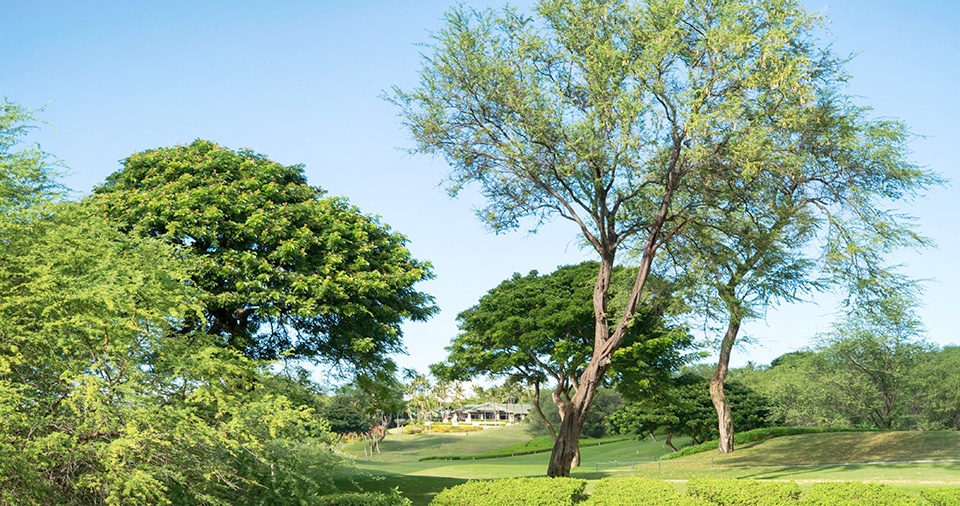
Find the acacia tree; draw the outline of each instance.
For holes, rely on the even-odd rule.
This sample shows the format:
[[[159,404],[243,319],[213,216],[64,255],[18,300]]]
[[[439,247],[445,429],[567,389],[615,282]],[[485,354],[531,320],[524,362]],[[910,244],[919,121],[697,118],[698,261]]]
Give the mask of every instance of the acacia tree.
[[[0,106],[0,215],[10,220],[16,215],[18,220],[26,217],[21,212],[38,203],[51,200],[63,192],[61,185],[57,182],[59,161],[36,145],[25,144],[25,138],[36,126],[35,112],[20,104],[10,102],[4,97]]]
[[[193,264],[192,282],[203,291],[204,319],[185,322],[182,332],[197,330],[221,337],[225,345],[254,358],[292,357],[321,361],[349,370],[385,377],[396,371],[390,354],[403,351],[400,324],[407,319],[424,320],[436,311],[430,296],[416,290],[413,285],[432,276],[430,265],[413,259],[405,246],[406,239],[376,219],[362,214],[344,199],[326,196],[324,190],[308,185],[301,165],[283,166],[249,150],[234,151],[200,139],[189,145],[150,150],[132,155],[96,189],[89,199],[130,234],[160,239],[177,247]]]
[[[448,182],[453,193],[476,182],[489,203],[479,214],[496,232],[517,227],[525,216],[542,221],[557,215],[572,221],[600,260],[593,295],[595,329],[591,357],[579,380],[580,388],[568,404],[547,472],[551,476],[568,476],[582,423],[595,392],[628,331],[658,252],[680,233],[695,234],[702,230],[700,217],[713,214],[725,199],[722,188],[741,189],[758,174],[775,173],[773,180],[792,179],[800,187],[831,184],[836,178],[803,177],[821,156],[794,144],[801,132],[814,132],[811,121],[834,121],[827,107],[820,118],[806,111],[838,90],[843,80],[842,63],[814,43],[818,18],[805,12],[795,0],[650,0],[636,3],[626,0],[541,0],[533,17],[511,10],[477,12],[461,7],[450,11],[422,65],[420,86],[410,91],[396,90],[392,96],[417,142],[416,151],[442,154],[452,167]],[[634,250],[639,267],[632,291],[617,311],[609,310],[607,293],[618,250]],[[607,321],[612,311],[621,315],[615,323]]]
[[[726,327],[719,342],[719,359],[710,385],[711,397],[718,414],[721,454],[733,451],[734,422],[723,390],[731,355],[744,321],[762,316],[769,307],[785,301],[796,301],[802,294],[839,285],[847,294],[847,304],[870,305],[882,300],[888,291],[906,285],[903,277],[883,265],[886,255],[898,247],[924,247],[929,241],[914,231],[911,218],[888,210],[892,202],[916,197],[925,187],[941,183],[938,175],[922,170],[907,160],[909,132],[901,121],[869,119],[868,109],[851,104],[845,97],[822,91],[815,104],[802,110],[805,127],[792,133],[794,142],[784,145],[804,164],[802,171],[785,176],[774,171],[762,171],[735,187],[719,186],[717,213],[701,213],[687,230],[696,230],[695,234],[681,233],[669,247],[673,259],[681,265],[679,277],[687,277],[695,308]]]

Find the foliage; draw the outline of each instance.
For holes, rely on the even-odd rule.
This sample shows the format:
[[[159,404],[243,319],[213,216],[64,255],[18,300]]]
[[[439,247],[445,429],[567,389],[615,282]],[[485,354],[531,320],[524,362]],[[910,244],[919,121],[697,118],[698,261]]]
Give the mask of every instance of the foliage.
[[[934,506],[960,506],[960,489],[956,488],[932,488],[920,490],[920,496]]]
[[[10,102],[4,97],[0,105],[0,216],[8,220],[16,217],[23,218],[22,212],[34,205],[52,199],[64,191],[57,181],[59,162],[37,145],[24,145],[24,139],[36,126],[35,112],[19,104]]]
[[[588,438],[602,438],[616,433],[616,429],[610,425],[609,418],[623,403],[623,399],[617,390],[602,388],[597,390],[594,403],[584,422],[584,426],[581,435]],[[548,422],[554,426],[558,426],[560,422],[560,414],[551,400],[541,399],[541,410]],[[539,417],[529,417],[525,422],[525,428],[532,435],[550,435],[544,423]]]
[[[940,349],[930,349],[916,356],[907,376],[908,386],[906,395],[901,397],[907,404],[906,411],[911,421],[909,426],[924,430],[960,429],[960,346],[946,346]]]
[[[735,506],[778,506],[799,500],[801,490],[795,482],[784,482],[749,480],[725,480],[709,478],[695,478],[689,480],[687,484],[687,494],[715,504]]]
[[[919,506],[925,505],[924,501],[889,485],[868,483],[850,482],[822,482],[813,484],[812,489],[804,495],[801,504],[813,506]]]
[[[902,428],[904,423],[903,397],[915,359],[928,347],[918,337],[922,330],[919,320],[913,311],[914,302],[908,294],[901,292],[896,295],[888,296],[868,306],[854,308],[843,321],[834,326],[833,332],[821,337],[818,347],[819,369],[825,372],[824,379],[830,382],[842,410],[854,426],[869,426],[885,429]]]
[[[404,245],[406,239],[339,198],[327,197],[321,189],[307,185],[302,166],[284,166],[248,150],[233,151],[201,139],[189,145],[150,150],[132,155],[95,190],[90,200],[106,215],[122,225],[123,230],[140,237],[154,237],[172,245],[192,262],[191,281],[202,290],[203,318],[185,320],[182,332],[198,330],[221,337],[226,345],[251,357],[272,358],[282,356],[312,359],[379,377],[390,377],[395,369],[389,354],[403,351],[400,326],[405,319],[424,320],[435,311],[431,297],[414,289],[415,284],[431,277],[430,265],[413,259]]]
[[[398,491],[394,490],[393,494],[375,493],[341,493],[321,497],[318,506],[411,506],[412,502],[408,499],[403,497]]]
[[[460,333],[447,348],[449,354],[445,362],[430,367],[438,377],[464,380],[483,375],[507,378],[534,387],[539,409],[531,427],[537,433],[553,433],[560,422],[560,412],[576,390],[578,379],[590,355],[595,322],[591,298],[599,263],[585,262],[580,264],[560,267],[550,274],[542,275],[534,271],[525,276],[515,274],[484,295],[478,304],[458,314]],[[684,350],[691,346],[690,336],[681,329],[670,328],[666,323],[664,315],[670,302],[666,292],[650,297],[637,315],[623,346],[613,358],[616,379],[637,389],[655,389],[687,360]],[[594,405],[585,420],[582,435],[599,438],[606,430],[602,418],[617,406],[616,394],[600,390],[595,395]],[[636,273],[634,269],[614,269],[610,297],[624,297]],[[554,384],[550,404],[540,397],[541,385]]]
[[[439,493],[430,504],[434,506],[471,506],[479,504],[492,504],[508,506],[563,506],[577,504],[584,498],[583,493],[587,480],[567,478],[514,478],[510,479],[483,481],[471,481],[445,490]]]
[[[697,444],[717,435],[717,415],[710,398],[708,388],[709,380],[692,372],[688,372],[673,379],[669,388],[641,400],[626,403],[609,416],[608,422],[620,433],[642,436],[654,432],[691,436]],[[745,431],[779,424],[778,420],[772,416],[766,398],[738,382],[729,380],[724,386],[733,408],[733,418],[736,425]]]
[[[333,474],[345,471],[345,463],[331,452],[328,428],[309,408],[297,406],[260,380],[270,375],[267,366],[216,345],[210,337],[198,334],[170,334],[170,329],[199,310],[198,293],[185,282],[189,277],[173,248],[156,240],[125,235],[84,204],[65,204],[46,208],[42,219],[7,222],[0,273],[0,411],[2,486],[5,501],[68,504],[176,503],[239,504],[281,503],[293,496],[308,501],[318,489],[331,489]]]
[[[331,432],[343,436],[351,433],[358,434],[362,434],[368,431],[372,421],[364,415],[349,399],[343,396],[334,396],[318,414],[329,423]]]
[[[911,197],[940,178],[906,161],[909,132],[900,121],[875,120],[842,93],[844,61],[817,44],[819,20],[792,0],[698,2],[679,0],[626,1],[540,0],[532,17],[510,8],[478,12],[463,6],[452,9],[423,57],[419,86],[409,91],[395,89],[392,95],[417,143],[415,151],[443,156],[452,167],[447,181],[453,194],[474,183],[488,201],[478,215],[495,231],[515,229],[528,217],[538,224],[557,215],[576,223],[584,243],[594,249],[600,260],[593,297],[595,326],[590,358],[579,381],[583,387],[568,403],[548,475],[567,475],[576,452],[576,440],[594,393],[626,336],[658,253],[681,238],[693,244],[719,226],[772,216],[775,210],[754,204],[785,188],[789,198],[819,213],[817,224],[826,242],[827,278],[846,281],[860,297],[870,293],[882,271],[881,259],[891,248],[925,242],[898,215],[883,208],[882,203]],[[612,306],[608,294],[617,252],[631,249],[640,267],[629,297]],[[615,325],[605,319],[611,314],[620,315]],[[855,269],[867,260],[868,269]]]
[[[672,485],[664,481],[645,478],[628,477],[603,478],[595,484],[593,492],[587,501],[581,504],[585,506],[626,506],[638,504],[653,504],[665,506],[707,506],[711,504],[700,499],[679,494]]]
[[[932,430],[960,427],[960,398],[951,385],[960,385],[960,353],[952,347],[936,348],[917,336],[917,321],[908,312],[897,315],[903,297],[898,297],[900,302],[888,300],[892,307],[882,312],[857,310],[835,326],[833,332],[819,338],[814,348],[777,357],[768,369],[736,370],[733,376],[769,398],[770,410],[788,424],[827,427],[854,427],[911,430],[917,429]]]

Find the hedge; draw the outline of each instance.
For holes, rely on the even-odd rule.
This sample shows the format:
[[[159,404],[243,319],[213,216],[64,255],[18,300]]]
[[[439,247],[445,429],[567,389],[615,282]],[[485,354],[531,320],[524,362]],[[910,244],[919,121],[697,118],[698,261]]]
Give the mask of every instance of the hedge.
[[[582,503],[583,506],[622,506],[645,505],[678,506],[711,506],[713,505],[697,498],[682,495],[675,490],[673,486],[666,482],[647,478],[629,477],[619,477],[617,478],[604,478],[595,484],[594,492],[586,502]]]
[[[398,491],[394,490],[393,494],[375,493],[343,493],[324,496],[320,497],[319,506],[411,506],[412,502],[408,499],[400,495]]]
[[[585,499],[583,492],[587,482],[583,479],[538,477],[540,478],[517,478],[482,481],[471,481],[443,490],[434,497],[431,506],[527,506],[571,506],[579,503]]]
[[[687,486],[687,494],[723,506],[777,506],[785,504],[796,503],[801,493],[799,486],[794,482],[759,481],[753,480],[727,480],[707,478],[695,478],[689,480]]]
[[[921,496],[934,506],[960,506],[960,489],[956,488],[936,488],[932,489],[925,489],[920,492]]]
[[[823,482],[814,484],[810,492],[805,494],[801,502],[802,506],[927,506],[926,502],[905,492],[888,485],[853,482]]]

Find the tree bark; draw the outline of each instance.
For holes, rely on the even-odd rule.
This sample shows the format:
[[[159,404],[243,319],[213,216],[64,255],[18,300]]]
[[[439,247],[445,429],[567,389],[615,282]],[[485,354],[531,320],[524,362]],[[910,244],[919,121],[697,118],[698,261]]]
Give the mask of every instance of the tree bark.
[[[669,447],[676,453],[677,449],[673,444],[672,442],[673,434],[669,432],[665,441],[665,444]]]
[[[734,428],[731,407],[724,391],[725,382],[729,368],[729,363],[731,352],[740,328],[740,320],[732,317],[721,344],[720,356],[715,373],[711,379],[709,389],[712,402],[718,414],[719,441],[718,448],[719,452],[723,454],[732,453],[734,449]]]
[[[571,468],[579,453],[579,439],[595,393],[611,363],[613,354],[622,342],[635,313],[646,281],[651,270],[653,258],[657,248],[657,239],[666,215],[667,200],[665,201],[658,224],[650,233],[646,242],[635,282],[615,330],[611,333],[608,321],[607,300],[614,262],[615,248],[601,252],[601,261],[593,296],[595,319],[594,349],[591,359],[581,375],[573,397],[567,402],[548,466],[547,475],[551,477],[569,477]],[[610,240],[615,243],[615,234],[611,234]]]

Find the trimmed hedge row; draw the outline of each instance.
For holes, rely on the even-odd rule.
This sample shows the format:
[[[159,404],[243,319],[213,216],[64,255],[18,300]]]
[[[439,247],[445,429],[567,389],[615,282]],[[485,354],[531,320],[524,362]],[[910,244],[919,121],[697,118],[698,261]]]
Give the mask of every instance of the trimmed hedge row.
[[[894,506],[927,506],[926,502],[890,485],[853,482],[826,482],[814,484],[811,491],[803,496],[802,506],[867,506],[871,505]]]
[[[586,498],[583,493],[587,480],[570,478],[540,478],[515,478],[484,481],[472,481],[444,490],[437,494],[431,502],[431,506],[471,506],[476,505],[493,506],[572,506],[581,502]]]
[[[411,506],[412,502],[408,499],[402,496],[395,490],[393,494],[375,493],[342,493],[325,496],[320,497],[319,506]]]
[[[627,477],[625,478],[606,478],[596,482],[593,494],[582,506],[622,506],[645,505],[676,506],[713,506],[711,504],[694,497],[682,495],[670,484],[663,481],[646,478]]]
[[[836,432],[877,432],[859,429],[841,428],[820,428],[798,427],[769,427],[734,433],[734,445],[736,446],[771,438],[803,434],[829,433]],[[686,447],[679,450],[662,456],[660,460],[668,460],[718,449],[718,440],[712,440],[701,444]]]
[[[934,506],[960,506],[960,489],[956,488],[935,488],[931,489],[925,489],[920,492],[921,496]]]
[[[670,483],[654,479],[637,477],[611,477],[595,482],[593,494],[589,497],[584,496],[585,480],[568,478],[519,478],[469,482],[444,490],[435,497],[430,506],[526,506],[621,506],[644,505],[677,506],[939,506],[960,506],[960,488],[935,488],[921,490],[921,499],[889,485],[854,482],[831,482],[815,483],[809,492],[801,493],[799,486],[794,482],[699,478],[690,479],[687,483],[687,495],[680,494]],[[351,506],[401,506],[401,503],[383,503],[344,502],[328,504],[343,504]]]
[[[799,486],[794,482],[785,482],[746,480],[728,480],[708,478],[695,478],[689,480],[687,486],[687,494],[719,505],[756,506],[776,506],[797,502],[801,494]]]

